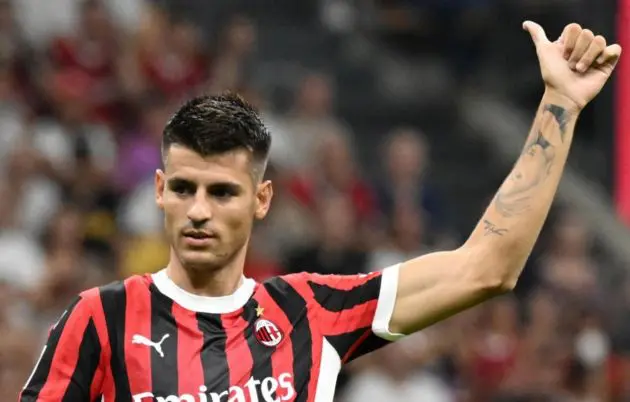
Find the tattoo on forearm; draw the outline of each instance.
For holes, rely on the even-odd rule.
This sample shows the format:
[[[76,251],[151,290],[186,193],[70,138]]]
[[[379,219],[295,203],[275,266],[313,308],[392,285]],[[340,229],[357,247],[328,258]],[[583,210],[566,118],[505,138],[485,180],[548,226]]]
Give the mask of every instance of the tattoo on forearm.
[[[551,113],[554,117],[559,127],[560,131],[561,140],[564,141],[564,136],[566,132],[566,127],[571,118],[571,114],[567,110],[560,106],[551,104],[549,104],[544,106],[544,110]]]
[[[485,228],[484,227],[485,232],[484,236],[491,235],[495,235],[502,236],[509,231],[508,230],[508,229],[503,228],[499,228],[494,224],[488,220],[486,219],[482,222],[484,222]]]
[[[550,173],[556,156],[554,142],[550,139],[557,130],[561,144],[564,140],[567,126],[571,118],[570,112],[558,105],[547,104],[543,106],[543,113],[538,122],[533,129],[535,133],[527,144],[515,168],[504,185],[495,198],[494,203],[496,210],[507,218],[529,211],[531,198],[530,190],[543,183]]]

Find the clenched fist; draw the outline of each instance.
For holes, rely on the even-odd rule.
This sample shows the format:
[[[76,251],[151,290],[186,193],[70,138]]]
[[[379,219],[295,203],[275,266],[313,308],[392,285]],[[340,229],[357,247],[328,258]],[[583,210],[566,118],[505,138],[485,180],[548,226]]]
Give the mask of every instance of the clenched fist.
[[[621,48],[618,44],[607,45],[606,40],[603,36],[594,34],[591,30],[583,29],[580,25],[573,23],[566,26],[558,40],[551,42],[547,37],[543,28],[534,22],[526,21],[523,25],[524,29],[529,32],[536,48],[542,76],[546,89],[566,98],[574,104],[579,111],[598,94],[612,73],[621,55]]]

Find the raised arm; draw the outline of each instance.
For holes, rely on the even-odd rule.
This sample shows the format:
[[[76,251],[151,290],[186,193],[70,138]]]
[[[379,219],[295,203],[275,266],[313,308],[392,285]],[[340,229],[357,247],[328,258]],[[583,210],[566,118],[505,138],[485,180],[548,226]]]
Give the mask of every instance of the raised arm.
[[[580,111],[601,89],[611,74],[622,50],[618,45],[606,46],[606,40],[575,24],[568,25],[557,42],[549,42],[541,26],[527,21],[523,26],[531,35],[535,45],[545,86],[545,91],[523,150],[513,169],[499,189],[490,205],[466,242],[457,250],[433,253],[404,262],[399,268],[397,293],[389,325],[389,332],[407,334],[420,329],[494,296],[513,289],[543,225],[555,195],[567,157]]]

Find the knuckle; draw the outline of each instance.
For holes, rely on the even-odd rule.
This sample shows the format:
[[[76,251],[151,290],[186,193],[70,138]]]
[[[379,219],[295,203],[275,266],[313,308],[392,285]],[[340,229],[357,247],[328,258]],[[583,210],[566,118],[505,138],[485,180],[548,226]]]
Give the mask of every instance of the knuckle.
[[[605,47],[606,45],[606,40],[602,35],[598,35],[594,37],[593,41],[594,45],[598,46],[599,47]]]
[[[594,37],[594,33],[590,30],[588,29],[584,29],[581,34],[583,36],[587,38],[592,38]]]

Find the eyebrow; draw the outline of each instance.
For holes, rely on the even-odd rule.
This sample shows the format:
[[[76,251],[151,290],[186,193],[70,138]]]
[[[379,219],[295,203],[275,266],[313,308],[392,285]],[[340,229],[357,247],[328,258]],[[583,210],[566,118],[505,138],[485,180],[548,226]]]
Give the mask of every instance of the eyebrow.
[[[205,187],[209,188],[224,187],[228,187],[240,190],[244,188],[240,183],[232,181],[226,180],[222,181],[218,181],[209,183]],[[175,176],[167,179],[167,182],[169,185],[174,184],[182,184],[198,186],[199,184],[192,180],[180,177]]]

